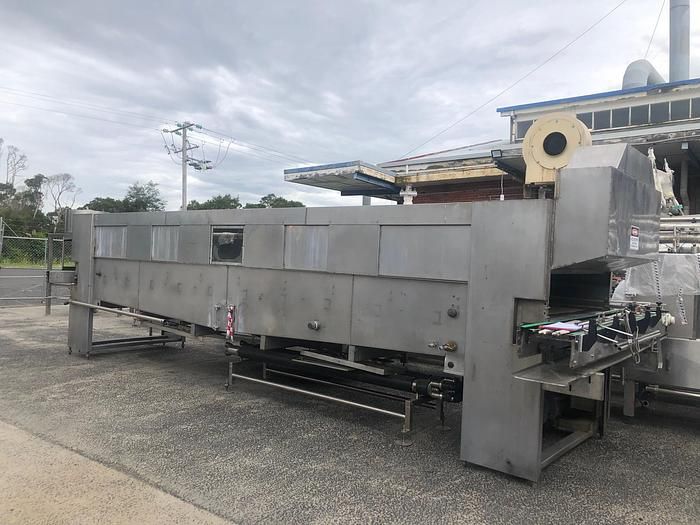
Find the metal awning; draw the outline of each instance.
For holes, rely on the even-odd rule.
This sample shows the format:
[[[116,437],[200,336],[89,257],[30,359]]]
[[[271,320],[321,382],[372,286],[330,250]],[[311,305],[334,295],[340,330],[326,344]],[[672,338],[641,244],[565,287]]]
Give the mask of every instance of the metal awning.
[[[397,199],[400,188],[396,184],[396,177],[394,172],[363,161],[353,161],[348,162],[288,169],[284,171],[285,181],[308,185],[315,187],[339,191],[343,196],[360,195],[373,196],[382,198]]]

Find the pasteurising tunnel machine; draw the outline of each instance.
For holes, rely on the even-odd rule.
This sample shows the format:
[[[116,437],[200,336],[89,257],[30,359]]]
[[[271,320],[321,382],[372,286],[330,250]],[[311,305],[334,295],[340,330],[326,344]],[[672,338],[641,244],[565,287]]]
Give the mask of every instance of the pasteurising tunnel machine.
[[[404,206],[232,210],[111,214],[80,212],[73,217],[73,247],[77,268],[70,309],[69,344],[71,352],[88,355],[101,349],[149,343],[148,338],[92,341],[93,314],[96,310],[129,315],[161,335],[150,335],[163,344],[193,336],[223,336],[230,359],[228,389],[243,388],[247,380],[379,412],[403,421],[403,430],[411,430],[411,407],[428,404],[439,410],[444,402],[462,403],[461,460],[536,481],[544,467],[587,438],[604,433],[609,401],[610,367],[656,348],[665,336],[665,326],[659,320],[664,305],[627,304],[610,308],[610,272],[645,263],[658,252],[659,200],[648,158],[624,145],[579,147],[553,181],[538,182],[550,188],[524,200]],[[384,398],[401,409],[393,410],[327,393],[329,385]],[[262,375],[243,374],[240,361],[261,363]]]

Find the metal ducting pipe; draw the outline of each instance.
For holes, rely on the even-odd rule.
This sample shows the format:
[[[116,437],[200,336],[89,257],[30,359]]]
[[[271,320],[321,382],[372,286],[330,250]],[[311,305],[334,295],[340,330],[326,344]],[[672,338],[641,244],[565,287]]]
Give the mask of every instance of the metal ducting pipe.
[[[670,0],[670,33],[669,82],[685,80],[689,79],[690,45],[690,18],[689,14],[690,6],[690,0]]]
[[[622,89],[634,88],[665,83],[664,79],[651,63],[645,59],[640,59],[629,64],[625,71],[623,79]]]

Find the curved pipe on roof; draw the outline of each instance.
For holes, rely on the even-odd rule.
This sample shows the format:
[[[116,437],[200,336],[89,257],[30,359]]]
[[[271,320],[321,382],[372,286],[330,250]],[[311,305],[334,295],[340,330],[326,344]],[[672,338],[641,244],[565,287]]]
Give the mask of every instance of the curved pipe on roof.
[[[640,59],[629,64],[625,71],[622,85],[622,89],[634,88],[665,83],[666,81],[650,62],[645,59]]]

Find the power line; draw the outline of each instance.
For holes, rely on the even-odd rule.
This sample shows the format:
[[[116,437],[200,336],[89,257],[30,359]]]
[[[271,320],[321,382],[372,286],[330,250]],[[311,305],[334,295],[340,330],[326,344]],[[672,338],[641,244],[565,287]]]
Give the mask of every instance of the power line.
[[[5,104],[37,110],[54,113],[83,118],[116,124],[132,127],[150,130],[161,131],[158,129],[120,121],[106,119],[94,116],[74,113],[61,110],[46,108],[8,101],[4,100],[0,100],[0,103]]]
[[[63,99],[50,95],[33,91],[23,90],[4,86],[0,86],[0,91],[5,91],[11,94],[42,101],[48,101],[56,103],[94,111],[105,112],[132,118],[135,117],[146,120],[162,123],[176,123],[175,120],[161,116],[118,109],[102,105],[67,99]],[[240,140],[220,132],[204,128],[207,131],[219,135],[242,145],[248,146],[252,149],[259,149],[285,157],[297,162],[312,162],[297,156],[288,154],[269,147]],[[22,105],[19,103],[13,103],[16,105]],[[66,115],[71,113],[64,112]]]
[[[402,155],[403,159],[415,151],[429,143],[455,127],[497,99],[547,64],[579,40],[607,18],[625,3],[628,1],[623,0],[614,7],[603,16],[572,40],[542,62],[492,97],[487,100],[459,119]]]
[[[112,108],[111,107],[80,101],[65,100],[54,96],[35,92],[0,86],[0,90],[13,94],[37,100],[44,100],[86,109],[124,115],[124,116],[137,117],[145,120],[149,120],[162,123],[167,122],[175,123],[175,120],[162,117],[125,110]]]
[[[280,164],[288,164],[290,160],[271,153],[260,150],[251,149],[249,146],[244,143],[238,142],[240,141],[219,139],[206,134],[202,134],[212,140],[207,140],[200,136],[192,136],[193,140],[197,140],[210,145],[217,145],[222,143],[226,143],[228,148],[232,145],[234,145],[245,149],[233,149],[238,153]]]
[[[142,119],[160,123],[176,123],[176,120],[148,113],[142,113],[114,108],[102,105],[67,99],[63,99],[43,93],[4,86],[0,86],[0,90],[12,95],[20,96],[36,100],[56,103],[93,111],[110,113],[119,116]],[[296,162],[311,163],[309,160],[258,144],[246,142],[217,131],[204,128],[201,129],[221,136],[230,141],[229,146],[233,143],[252,150],[256,150],[264,154]],[[68,111],[53,109],[17,102],[0,100],[3,103],[27,108],[56,113],[123,125],[127,125],[147,129],[154,129],[140,125],[97,117],[90,115],[74,113]],[[205,134],[203,130],[199,132]]]
[[[79,114],[57,109],[53,109],[36,106],[3,100],[0,100],[0,104],[6,104],[25,108],[87,119],[114,124],[153,131],[156,131],[162,134],[162,130],[157,128],[153,128],[132,123],[125,122],[107,119],[91,115]],[[250,151],[244,151],[238,150],[240,154],[245,154],[258,159],[276,162],[278,163],[283,160],[288,163],[289,161],[272,155],[268,156],[264,155],[260,152]],[[227,150],[233,144],[237,143],[236,141],[223,141],[228,143]],[[242,148],[247,146],[243,143],[238,143]],[[211,144],[217,145],[221,142],[211,142]],[[169,152],[176,150],[173,143],[173,150],[168,150]],[[168,147],[167,141],[164,146]],[[175,164],[180,164],[176,160]],[[222,160],[217,164],[221,164]]]
[[[164,142],[164,147],[168,154],[168,155],[172,162],[178,165],[180,164],[179,162],[175,160],[172,156],[172,152],[175,148],[174,144],[173,142],[172,149],[171,151],[171,146],[168,145],[163,132],[161,130],[161,135]]]
[[[653,40],[659,24],[660,20],[666,1],[667,0],[663,0],[652,33],[648,46],[644,55],[645,60],[646,59],[649,53]]]
[[[231,149],[232,144],[233,146],[244,147],[231,141],[224,141],[227,145],[227,150],[243,155],[273,163],[279,165],[288,165],[289,161],[287,160],[272,156],[267,156],[260,152],[259,151],[242,149],[235,148]],[[217,145],[219,142],[208,141],[200,137],[196,137],[195,140],[201,141],[207,144],[213,145]]]
[[[210,132],[230,140],[236,143],[250,148],[264,150],[282,157],[285,157],[296,162],[313,163],[312,161],[271,148],[257,144],[237,139],[227,134],[204,127],[203,126],[202,130]]]

